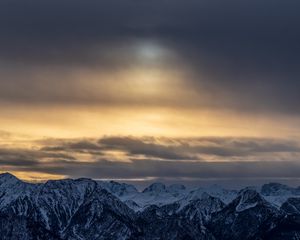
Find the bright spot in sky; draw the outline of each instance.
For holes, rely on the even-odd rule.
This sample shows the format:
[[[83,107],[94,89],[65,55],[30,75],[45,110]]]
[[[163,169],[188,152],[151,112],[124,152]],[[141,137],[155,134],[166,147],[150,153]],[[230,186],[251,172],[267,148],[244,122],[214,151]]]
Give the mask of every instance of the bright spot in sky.
[[[155,59],[159,57],[160,57],[161,53],[161,49],[154,45],[144,45],[146,46],[142,46],[139,50],[139,53],[141,57],[148,59]]]
[[[143,42],[139,44],[138,43],[135,50],[138,60],[142,62],[143,63],[152,63],[156,61],[160,61],[164,60],[167,56],[168,50],[164,47],[154,42]]]

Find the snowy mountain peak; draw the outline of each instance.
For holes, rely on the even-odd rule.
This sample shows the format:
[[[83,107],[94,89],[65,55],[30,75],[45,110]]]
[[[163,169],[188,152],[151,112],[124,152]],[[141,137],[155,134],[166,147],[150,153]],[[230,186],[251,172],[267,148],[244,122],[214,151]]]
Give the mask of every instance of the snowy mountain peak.
[[[98,181],[100,182],[97,182],[99,186],[116,196],[118,197],[122,197],[127,196],[134,195],[138,193],[138,190],[132,185],[131,185],[124,183],[120,183],[113,181],[106,182],[102,181]]]
[[[290,198],[282,205],[281,209],[290,214],[299,214],[300,216],[300,198]]]
[[[203,193],[203,198],[196,200],[192,201],[187,205],[180,211],[182,215],[184,215],[190,219],[190,220],[194,220],[200,222],[204,222],[208,221],[211,217],[212,214],[219,211],[223,209],[225,205],[220,199],[213,197],[206,193]]]
[[[18,178],[11,174],[6,172],[7,173],[4,173],[0,174],[0,184],[6,182],[15,182],[22,181],[18,179]]]
[[[178,191],[182,191],[186,190],[186,187],[184,185],[180,184],[173,184],[167,187],[169,191],[175,191],[173,192]]]
[[[236,207],[236,211],[240,212],[256,206],[260,203],[264,201],[263,199],[258,192],[252,189],[247,189],[247,188],[245,189],[240,191],[239,195],[237,199],[239,200],[238,204]]]
[[[165,192],[166,190],[166,186],[162,183],[154,183],[152,184],[148,187],[143,190],[143,193],[153,192],[158,193]]]
[[[264,184],[261,189],[261,193],[266,196],[274,196],[287,195],[291,194],[300,195],[300,191],[299,189],[290,187],[283,184],[277,183],[270,183],[268,184]]]

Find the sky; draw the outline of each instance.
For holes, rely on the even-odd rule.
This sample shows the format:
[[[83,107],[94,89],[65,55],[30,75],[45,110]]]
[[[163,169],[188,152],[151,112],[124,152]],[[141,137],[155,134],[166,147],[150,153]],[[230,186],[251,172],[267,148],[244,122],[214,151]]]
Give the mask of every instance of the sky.
[[[215,0],[66,0],[0,0],[0,172],[10,172],[25,180],[40,181],[51,179],[86,177],[97,179],[115,180],[144,184],[155,181],[162,181],[167,183],[180,182],[188,184],[253,184],[274,181],[300,186],[300,29],[299,0],[254,0],[250,1],[232,0],[227,1]]]

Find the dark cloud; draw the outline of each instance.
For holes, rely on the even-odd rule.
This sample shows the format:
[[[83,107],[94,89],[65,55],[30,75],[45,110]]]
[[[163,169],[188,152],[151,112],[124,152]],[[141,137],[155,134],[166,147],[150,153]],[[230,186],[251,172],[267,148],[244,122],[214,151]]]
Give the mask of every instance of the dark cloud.
[[[75,102],[77,90],[71,80],[65,81],[72,94],[58,95],[54,93],[62,87],[61,79],[51,80],[41,77],[35,79],[29,69],[47,66],[51,70],[63,69],[67,71],[79,67],[102,69],[126,68],[134,62],[130,47],[138,42],[155,41],[172,50],[179,57],[179,63],[171,63],[173,68],[187,68],[193,72],[193,76],[186,80],[186,86],[192,86],[200,95],[205,91],[209,97],[204,101],[186,101],[184,105],[197,106],[206,105],[215,107],[239,109],[241,111],[265,111],[295,114],[300,114],[299,103],[300,99],[299,66],[300,16],[297,11],[300,6],[300,2],[289,0],[285,1],[275,0],[260,1],[256,0],[247,2],[235,0],[225,1],[184,1],[180,0],[168,1],[102,0],[98,1],[66,0],[39,1],[3,0],[0,4],[0,61],[4,68],[0,83],[0,93],[2,101],[48,101]],[[30,86],[31,92],[24,91],[24,86]],[[42,85],[46,85],[48,90],[41,91]],[[109,101],[101,98],[98,103]],[[89,102],[88,98],[79,100]]]
[[[296,141],[280,139],[256,138],[251,138],[243,137],[245,138],[223,137],[217,137],[205,138],[205,137],[194,140],[199,145],[193,148],[201,153],[212,154],[226,157],[227,156],[248,156],[257,154],[261,153],[300,152],[300,144]]]
[[[52,152],[87,153],[92,155],[105,156],[107,151],[120,151],[126,153],[128,158],[134,158],[142,156],[144,158],[151,158],[165,160],[206,160],[207,156],[216,157],[220,160],[231,160],[236,157],[250,160],[256,158],[275,156],[279,154],[296,154],[300,153],[300,146],[299,142],[290,140],[282,139],[254,138],[239,137],[213,137],[191,138],[175,138],[131,137],[104,137],[98,140],[76,140],[70,141],[52,140],[50,145],[41,148],[41,151]],[[43,143],[47,145],[47,140]]]
[[[283,153],[300,152],[300,145],[296,141],[272,139],[250,138],[239,138],[223,137],[174,139],[165,139],[159,142],[157,142],[155,138],[148,138],[118,137],[106,137],[99,140],[99,143],[103,145],[103,149],[107,148],[113,150],[123,150],[130,153],[132,155],[141,154],[150,157],[156,157],[164,159],[168,159],[199,160],[199,155],[205,154],[208,155],[214,155],[220,157],[228,158],[238,156],[246,157],[264,153]]]
[[[95,141],[81,140],[71,142],[59,141],[60,142],[58,146],[57,143],[55,140],[53,140],[55,145],[56,146],[46,146],[41,148],[41,151],[54,152],[60,151],[81,153],[87,153],[95,155],[102,155],[102,153],[103,147],[99,145]]]
[[[40,141],[44,146],[39,149],[26,149],[0,148],[0,166],[8,171],[38,172],[76,177],[84,177],[110,179],[157,179],[169,181],[179,181],[177,180],[196,182],[212,179],[242,179],[247,179],[248,183],[256,179],[279,179],[284,178],[295,179],[299,177],[300,164],[298,159],[300,155],[300,146],[298,142],[289,140],[277,139],[244,138],[222,137],[182,138],[124,137],[105,137],[98,140],[94,139],[78,139],[68,140],[54,139]],[[119,151],[126,153],[122,160],[113,158],[109,153]],[[82,159],[80,153],[90,154],[90,160]]]
[[[131,163],[114,162],[104,161],[99,161],[98,166],[94,166],[94,169],[90,171],[91,176],[98,177],[111,178],[112,175],[116,178],[142,178],[146,177],[169,178],[240,178],[249,177],[253,178],[258,177],[295,177],[295,178],[299,177],[298,173],[300,165],[296,162],[288,162],[284,161],[280,162],[257,162],[253,163],[237,162],[222,163],[218,162],[213,163],[205,162],[195,162],[191,163],[183,162],[165,162],[149,160],[136,160]]]
[[[127,152],[132,155],[143,155],[147,157],[152,157],[173,160],[182,160],[197,159],[197,157],[193,156],[186,151],[184,152],[179,148],[151,142],[146,142],[145,140],[136,138],[128,137],[106,137],[108,138],[103,138],[99,140],[100,144],[104,145],[104,148],[114,150],[122,150]]]
[[[0,148],[0,165],[3,166],[18,167],[23,168],[23,167],[27,168],[36,167],[41,164],[46,160],[47,161],[54,161],[64,159],[69,161],[72,160],[76,160],[72,156],[62,153],[45,152],[37,150],[20,149],[8,148]]]
[[[260,178],[267,179],[271,178],[276,179],[286,178],[295,179],[299,178],[299,174],[300,167],[299,162],[289,161],[272,161],[250,162],[170,162],[150,160],[134,160],[128,163],[122,162],[113,162],[106,160],[100,160],[95,162],[63,161],[50,162],[45,164],[36,165],[27,169],[28,172],[35,171],[46,173],[66,175],[74,177],[78,177],[87,176],[91,178],[104,179],[128,179],[141,178],[139,179],[155,178],[165,180],[175,180],[182,179],[182,181],[198,181],[202,179],[219,179],[219,183],[223,178],[238,179],[248,179],[250,183],[252,179]]]

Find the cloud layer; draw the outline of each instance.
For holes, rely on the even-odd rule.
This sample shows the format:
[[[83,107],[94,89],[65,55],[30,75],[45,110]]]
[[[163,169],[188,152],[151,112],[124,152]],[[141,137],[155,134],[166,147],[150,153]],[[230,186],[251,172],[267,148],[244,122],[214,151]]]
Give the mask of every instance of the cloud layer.
[[[23,148],[15,149],[4,147],[0,149],[0,164],[2,169],[9,171],[20,171],[30,173],[41,172],[39,173],[75,177],[85,176],[100,179],[161,179],[171,181],[180,180],[194,182],[212,179],[247,179],[254,180],[258,178],[271,179],[289,178],[293,179],[298,178],[300,167],[299,161],[300,151],[300,144],[289,140],[275,139],[235,138],[202,138],[178,139],[145,137],[141,138],[131,137],[119,137],[115,136],[98,139],[71,139],[67,140],[59,139],[40,140],[36,142],[41,148],[32,150]]]

